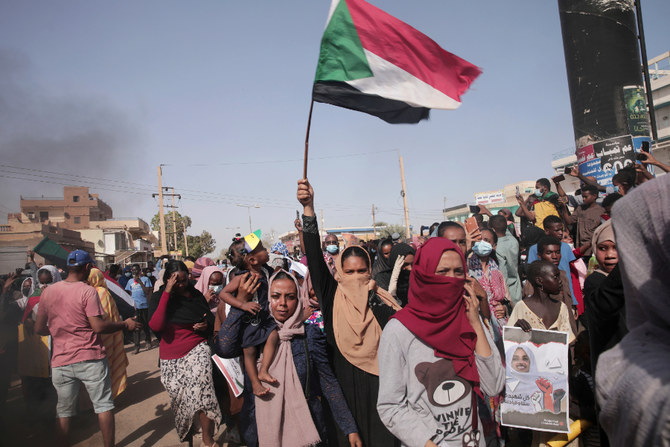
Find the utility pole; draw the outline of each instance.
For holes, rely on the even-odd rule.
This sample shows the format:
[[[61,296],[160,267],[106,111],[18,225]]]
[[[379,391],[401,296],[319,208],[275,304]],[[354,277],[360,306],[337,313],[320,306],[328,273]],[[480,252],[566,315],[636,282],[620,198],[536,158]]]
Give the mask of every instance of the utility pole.
[[[402,190],[401,194],[403,198],[404,211],[406,231],[406,238],[411,238],[411,233],[409,219],[409,214],[407,204],[406,184],[405,183],[404,169],[403,158],[399,155],[400,170],[401,176],[401,180]]]
[[[173,226],[173,234],[175,251],[177,251],[177,239],[176,218],[176,213],[175,198],[174,189],[173,187],[171,188],[172,192],[171,196],[172,198],[172,204]]]
[[[372,215],[373,227],[373,231],[374,239],[376,239],[376,231],[375,212],[375,207],[373,203],[372,205]]]
[[[183,233],[185,248],[185,256],[189,256],[188,246],[187,235],[186,230],[184,225],[183,228]]]
[[[447,196],[443,197],[443,220],[445,221],[447,220],[446,211],[446,197]]]
[[[161,255],[167,254],[167,248],[165,227],[165,223],[163,203],[162,175],[161,164],[158,167],[158,185],[159,193],[158,191],[159,203],[159,213],[160,229],[161,251]]]
[[[324,224],[323,209],[320,210],[321,218],[321,228],[322,236],[326,234],[326,232]]]
[[[167,246],[167,242],[165,226],[165,222],[164,207],[172,208],[173,228],[173,236],[174,250],[176,253],[177,247],[176,213],[175,197],[181,199],[181,194],[174,194],[174,187],[162,187],[162,181],[160,177],[160,165],[159,168],[159,184],[161,187],[158,194],[152,194],[152,197],[159,196],[159,211],[161,219],[161,230],[162,254],[168,254]],[[163,201],[166,195],[172,197],[172,205],[165,205]],[[169,193],[166,191],[172,191]],[[185,234],[185,227],[184,232]]]

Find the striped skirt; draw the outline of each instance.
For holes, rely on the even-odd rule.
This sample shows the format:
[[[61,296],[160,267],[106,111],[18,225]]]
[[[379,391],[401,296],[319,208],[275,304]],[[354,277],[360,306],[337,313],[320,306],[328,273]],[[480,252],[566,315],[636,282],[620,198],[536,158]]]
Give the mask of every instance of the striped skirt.
[[[171,404],[175,417],[175,424],[177,432],[181,441],[185,440],[192,426],[196,414],[201,411],[215,424],[214,433],[217,431],[222,418],[221,411],[214,390],[212,374],[211,350],[205,341],[195,347],[185,356],[178,359],[160,360],[161,376],[161,381],[170,397]]]

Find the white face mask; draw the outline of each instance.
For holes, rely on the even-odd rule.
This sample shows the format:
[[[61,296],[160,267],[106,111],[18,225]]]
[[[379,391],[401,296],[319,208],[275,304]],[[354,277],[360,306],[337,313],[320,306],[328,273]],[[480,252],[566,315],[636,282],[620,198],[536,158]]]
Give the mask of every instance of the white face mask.
[[[223,289],[223,285],[208,285],[209,289],[212,290],[215,294],[219,294],[222,290]]]

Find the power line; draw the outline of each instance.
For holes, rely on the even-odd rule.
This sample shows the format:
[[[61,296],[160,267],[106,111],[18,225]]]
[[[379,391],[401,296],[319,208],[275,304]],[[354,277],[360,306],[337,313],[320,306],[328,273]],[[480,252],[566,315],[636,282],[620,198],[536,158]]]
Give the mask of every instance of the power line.
[[[276,164],[283,163],[304,162],[302,158],[297,159],[286,159],[270,161],[257,161],[235,162],[218,163],[196,164],[184,164],[180,163],[179,165],[171,164],[163,164],[163,166],[198,167],[223,166],[245,165],[260,164]],[[383,150],[364,153],[357,153],[343,154],[319,157],[310,157],[310,160],[318,160],[353,157],[379,154],[381,153],[396,152],[395,148],[388,150]]]

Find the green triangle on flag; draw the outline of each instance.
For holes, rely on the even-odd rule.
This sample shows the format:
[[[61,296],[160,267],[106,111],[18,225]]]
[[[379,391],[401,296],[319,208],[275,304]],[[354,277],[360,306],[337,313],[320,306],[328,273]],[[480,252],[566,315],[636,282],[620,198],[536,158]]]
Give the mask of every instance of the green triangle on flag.
[[[357,31],[348,8],[346,1],[339,1],[329,21],[321,41],[321,46],[315,81],[337,81],[342,82],[371,77],[373,73],[370,67]]]

